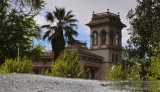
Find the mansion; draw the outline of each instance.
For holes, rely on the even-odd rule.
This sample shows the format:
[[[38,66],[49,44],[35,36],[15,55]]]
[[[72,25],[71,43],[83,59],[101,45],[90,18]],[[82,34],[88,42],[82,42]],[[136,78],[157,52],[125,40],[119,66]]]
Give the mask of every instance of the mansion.
[[[107,70],[109,70],[112,66],[114,64],[121,63],[122,61],[122,34],[121,30],[127,26],[121,22],[120,15],[109,12],[109,8],[107,11],[107,12],[100,13],[96,13],[96,15],[93,11],[92,17],[90,22],[86,24],[90,29],[90,49],[87,48],[85,42],[77,41],[77,43],[73,45],[69,45],[65,48],[69,50],[72,49],[76,49],[78,52],[79,62],[81,66],[85,69],[89,70],[88,78],[90,79],[94,79],[101,80],[106,79],[107,74]],[[35,60],[32,61],[33,71],[34,73],[39,74],[45,74],[45,71],[50,67],[51,63],[53,60],[53,55],[51,51],[47,51],[49,52],[44,52],[43,54],[39,59]]]

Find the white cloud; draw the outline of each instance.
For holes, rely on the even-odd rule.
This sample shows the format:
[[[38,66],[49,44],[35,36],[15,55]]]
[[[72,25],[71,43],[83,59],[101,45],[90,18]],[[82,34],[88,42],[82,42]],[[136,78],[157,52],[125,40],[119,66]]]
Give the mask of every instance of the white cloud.
[[[38,23],[36,24],[39,24],[41,26],[47,24],[47,21],[46,21],[44,16],[40,14],[38,15],[33,19]]]

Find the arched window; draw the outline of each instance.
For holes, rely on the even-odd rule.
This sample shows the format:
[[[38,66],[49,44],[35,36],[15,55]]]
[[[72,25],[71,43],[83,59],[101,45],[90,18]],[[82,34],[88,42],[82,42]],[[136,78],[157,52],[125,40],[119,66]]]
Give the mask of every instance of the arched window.
[[[119,41],[118,37],[118,33],[115,33],[115,45],[118,46]]]
[[[102,31],[101,32],[101,45],[105,45],[106,43],[106,31],[104,30]]]
[[[93,32],[93,45],[98,45],[98,33],[97,32]]]
[[[113,45],[113,37],[114,35],[112,30],[110,30],[110,44]]]

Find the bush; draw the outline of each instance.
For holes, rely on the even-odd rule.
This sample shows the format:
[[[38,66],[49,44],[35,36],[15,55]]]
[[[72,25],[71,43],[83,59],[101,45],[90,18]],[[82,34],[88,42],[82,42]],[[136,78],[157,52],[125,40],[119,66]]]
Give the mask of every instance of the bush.
[[[149,67],[147,69],[147,74],[146,79],[148,80],[157,81],[155,80],[160,80],[160,43],[157,43],[159,44],[155,47],[157,48],[153,48],[154,53],[152,54],[154,54],[149,60]]]
[[[70,51],[64,50],[66,51],[63,51],[59,57],[57,58],[59,59],[56,59],[55,64],[53,63],[52,62],[50,74],[47,70],[47,73],[46,74],[50,76],[54,76],[68,78],[84,78],[85,76],[84,72],[81,66],[78,61],[78,55],[76,51],[75,50],[71,51]]]
[[[111,69],[109,70],[108,74],[107,78],[108,77],[107,79],[112,80],[121,80],[122,78],[122,74],[121,67],[123,66],[119,65],[116,65],[118,66],[113,65]]]
[[[23,59],[19,61],[15,60],[5,60],[5,64],[4,62],[0,67],[0,73],[31,73],[32,65],[31,61],[26,59]]]
[[[137,62],[132,65],[130,65],[124,64],[122,67],[122,64],[118,65],[113,65],[113,67],[109,70],[108,74],[107,78],[108,77],[107,79],[112,80],[126,80],[130,79],[135,80],[140,80],[141,65],[139,62],[141,62],[144,60],[140,60],[135,58],[130,60],[132,62]]]

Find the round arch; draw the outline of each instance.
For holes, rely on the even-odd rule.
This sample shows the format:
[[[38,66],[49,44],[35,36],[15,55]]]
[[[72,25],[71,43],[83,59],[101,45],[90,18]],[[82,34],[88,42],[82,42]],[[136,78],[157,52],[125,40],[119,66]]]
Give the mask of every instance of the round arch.
[[[98,32],[97,31],[93,31],[93,44],[94,46],[98,45]]]
[[[104,30],[102,30],[100,34],[101,40],[101,45],[105,45],[106,43],[106,31]]]

